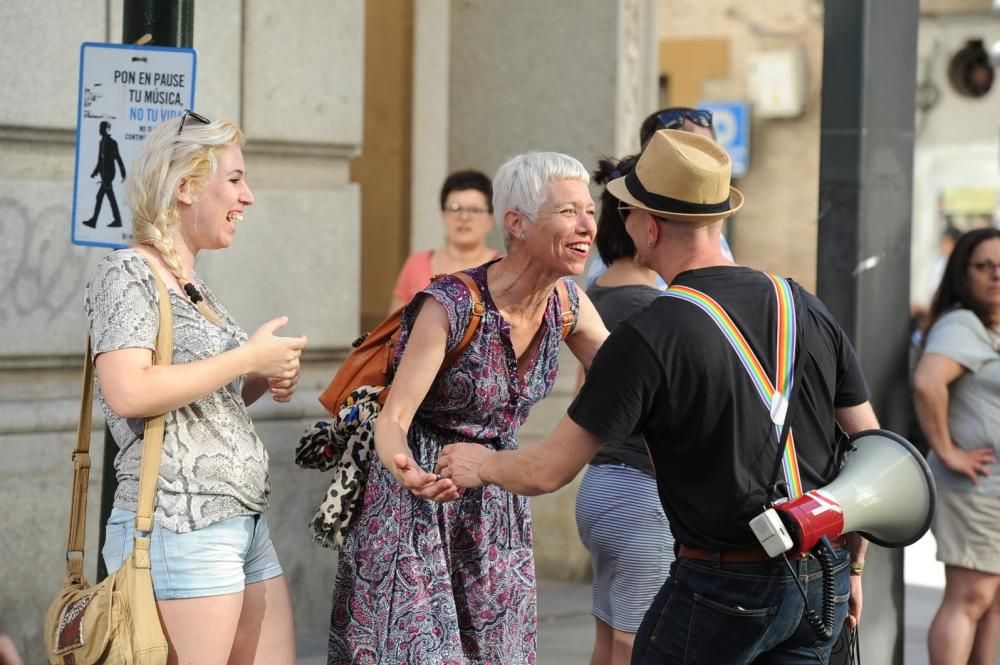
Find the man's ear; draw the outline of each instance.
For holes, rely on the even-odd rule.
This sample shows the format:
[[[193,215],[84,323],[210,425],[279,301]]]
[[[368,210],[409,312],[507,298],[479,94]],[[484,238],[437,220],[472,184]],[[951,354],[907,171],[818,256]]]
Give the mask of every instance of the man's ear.
[[[194,193],[189,180],[183,179],[177,186],[175,191],[176,199],[177,201],[186,205],[193,205]]]
[[[656,247],[661,230],[660,225],[652,214],[646,212],[647,222],[647,236],[648,240],[647,243],[649,247]]]

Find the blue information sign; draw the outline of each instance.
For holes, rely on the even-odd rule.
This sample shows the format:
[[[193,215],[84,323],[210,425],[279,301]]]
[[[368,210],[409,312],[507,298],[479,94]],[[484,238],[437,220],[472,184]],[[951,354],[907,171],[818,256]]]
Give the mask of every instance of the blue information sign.
[[[131,215],[124,198],[124,187],[136,149],[156,124],[178,117],[194,105],[196,54],[193,49],[84,42],[81,47],[74,192],[71,221],[71,240],[74,244],[119,247],[128,246],[132,238]]]
[[[732,158],[733,166],[732,177],[742,177],[748,172],[750,153],[750,107],[748,102],[734,102],[712,101],[699,103],[697,108],[703,108],[712,112],[717,141],[725,148]]]

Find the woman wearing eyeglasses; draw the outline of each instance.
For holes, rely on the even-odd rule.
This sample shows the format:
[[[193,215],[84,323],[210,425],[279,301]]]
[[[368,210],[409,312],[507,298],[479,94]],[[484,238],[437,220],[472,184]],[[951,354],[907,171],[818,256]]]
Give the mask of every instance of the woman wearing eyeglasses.
[[[145,419],[166,413],[166,418],[149,551],[154,595],[169,649],[168,662],[213,665],[264,663],[292,665],[296,658],[289,591],[263,515],[269,498],[268,455],[247,412],[247,406],[269,392],[275,402],[287,402],[295,391],[305,337],[281,337],[276,334],[288,319],[274,318],[248,336],[193,270],[199,251],[228,248],[254,199],[246,178],[242,131],[228,119],[213,122],[190,112],[155,127],[140,147],[126,184],[135,240],[132,248],[112,252],[97,265],[87,286],[85,304],[97,377],[97,397],[118,447],[114,468],[118,481],[102,554],[109,572],[115,572],[132,552]],[[152,364],[160,317],[154,271],[166,286],[173,323],[173,362],[168,366]]]
[[[929,461],[939,491],[933,529],[938,545],[937,558],[945,564],[946,585],[943,601],[929,629],[928,640],[931,665],[994,664],[1000,642],[1000,466],[997,462],[1000,451],[1000,230],[990,228],[971,231],[959,238],[947,264],[942,281],[932,302],[924,351],[914,373],[914,396],[918,420],[932,450]]]
[[[499,253],[486,245],[486,238],[493,224],[492,211],[492,188],[490,179],[480,171],[464,170],[451,173],[443,183],[440,195],[441,213],[445,231],[445,245],[441,248],[414,253],[408,258],[400,272],[394,289],[389,311],[394,311],[411,300],[416,294],[428,286],[433,275],[448,274],[480,265],[496,257]]]

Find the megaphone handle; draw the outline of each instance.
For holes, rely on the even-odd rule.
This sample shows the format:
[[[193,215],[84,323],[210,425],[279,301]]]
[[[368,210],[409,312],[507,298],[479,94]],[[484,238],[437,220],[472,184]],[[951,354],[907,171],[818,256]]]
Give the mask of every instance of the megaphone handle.
[[[822,547],[828,554],[831,559],[835,556],[835,552],[833,547],[827,535],[822,535],[819,540],[815,547],[818,548]]]

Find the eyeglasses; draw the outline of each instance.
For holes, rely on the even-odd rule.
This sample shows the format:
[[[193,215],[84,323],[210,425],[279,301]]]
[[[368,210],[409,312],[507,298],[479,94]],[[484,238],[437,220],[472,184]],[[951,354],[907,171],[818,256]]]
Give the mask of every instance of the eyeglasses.
[[[444,207],[443,210],[446,214],[457,215],[467,214],[471,216],[484,215],[489,213],[489,210],[481,207],[471,206],[466,207],[454,203]]]
[[[628,217],[629,212],[636,209],[636,207],[627,204],[619,199],[617,206],[617,209],[620,217],[623,221]]]
[[[713,116],[711,111],[704,109],[682,108],[668,108],[660,111],[646,119],[642,126],[641,144],[645,145],[656,131],[663,129],[682,129],[686,119],[696,125],[711,130],[714,137]]]
[[[184,127],[188,117],[203,124],[211,124],[211,121],[205,117],[189,109],[185,109],[185,112],[181,115],[177,133],[178,137],[180,135]]]
[[[997,263],[990,260],[980,260],[982,261],[970,262],[969,261],[968,266],[973,268],[981,273],[996,274],[1000,267],[1000,263]]]

